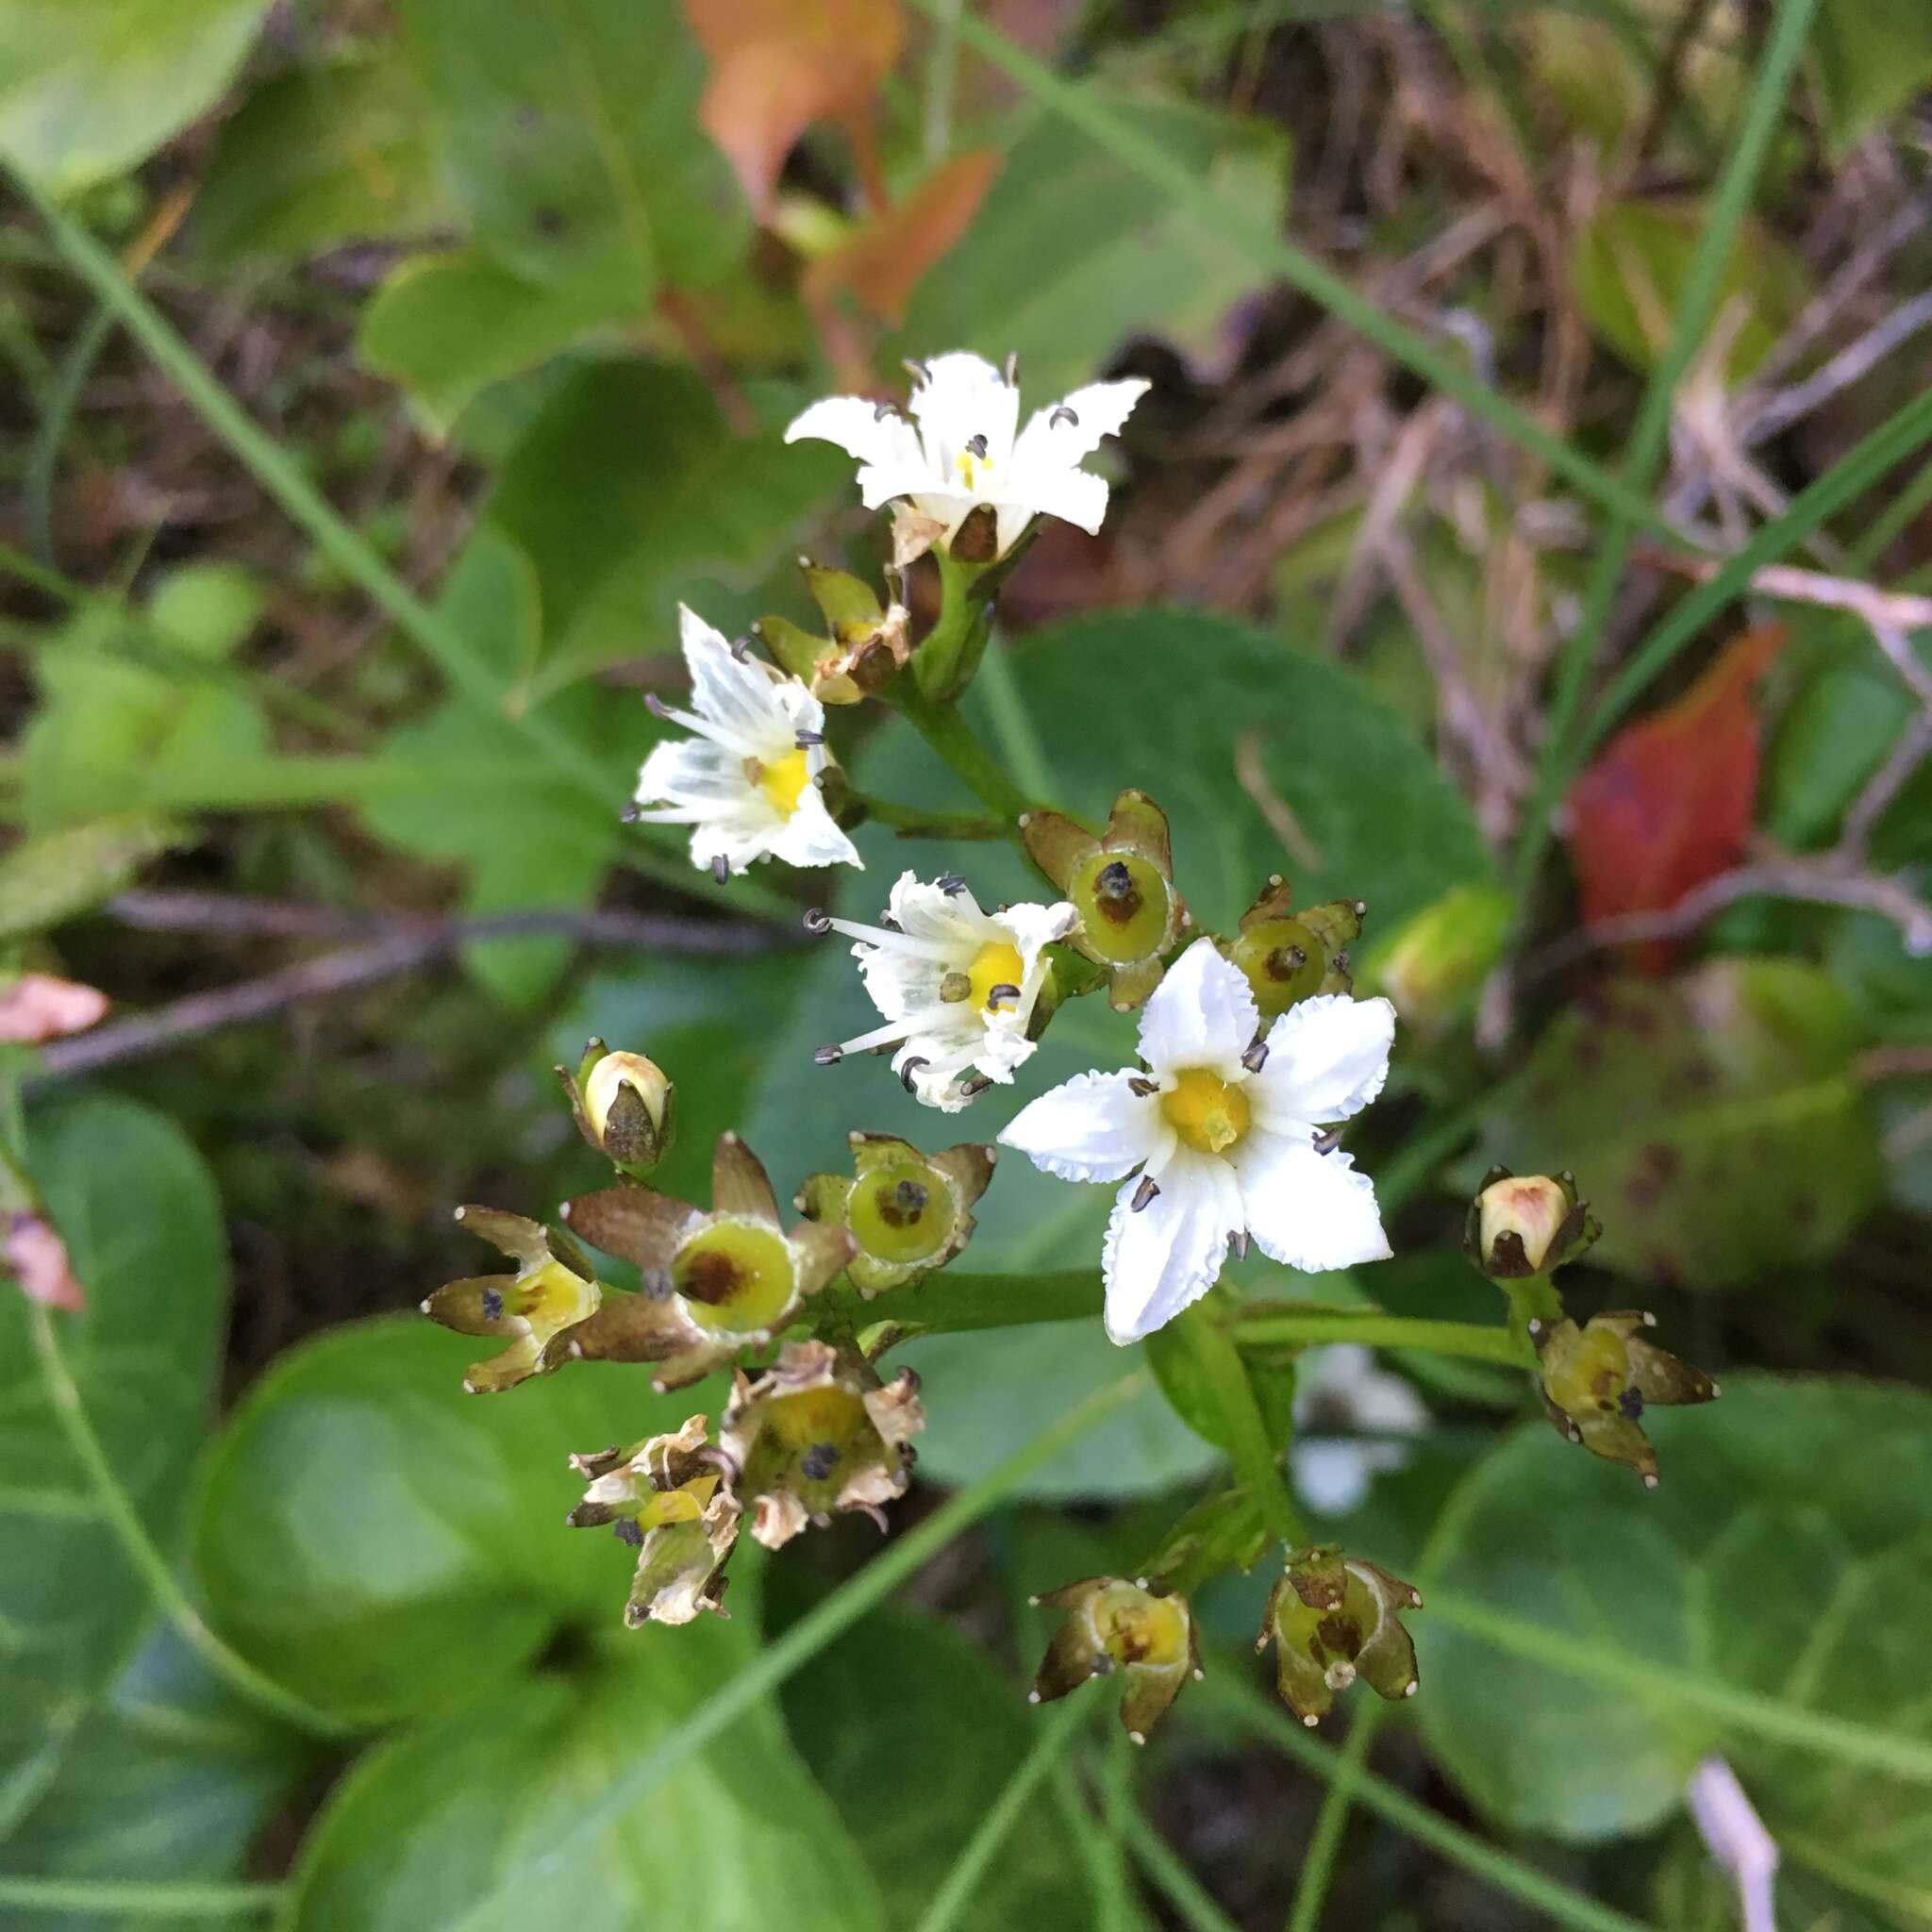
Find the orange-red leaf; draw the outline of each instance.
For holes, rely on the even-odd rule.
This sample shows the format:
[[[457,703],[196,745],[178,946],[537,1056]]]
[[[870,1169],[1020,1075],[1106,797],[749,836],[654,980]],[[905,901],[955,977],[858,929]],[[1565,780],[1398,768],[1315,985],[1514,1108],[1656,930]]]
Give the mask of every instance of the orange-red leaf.
[[[691,26],[711,59],[711,74],[699,108],[700,122],[731,163],[757,215],[769,215],[774,189],[789,151],[810,124],[825,118],[843,122],[869,157],[869,111],[873,96],[899,56],[906,29],[899,0],[683,0]]]
[[[1590,924],[1628,914],[1667,910],[1695,888],[1736,864],[1744,851],[1758,778],[1760,732],[1750,699],[1757,679],[1784,641],[1781,627],[1767,625],[1737,638],[1685,694],[1669,707],[1621,730],[1576,780],[1570,794],[1568,841],[1579,884],[1583,920]],[[1652,973],[1665,970],[1672,949],[1663,941],[1641,947],[1638,962]]]
[[[815,308],[829,301],[837,290],[848,290],[868,310],[890,325],[899,324],[918,280],[957,242],[969,225],[1000,165],[999,153],[987,148],[961,154],[931,174],[919,187],[861,227],[841,246],[812,263],[804,279],[805,294]]]

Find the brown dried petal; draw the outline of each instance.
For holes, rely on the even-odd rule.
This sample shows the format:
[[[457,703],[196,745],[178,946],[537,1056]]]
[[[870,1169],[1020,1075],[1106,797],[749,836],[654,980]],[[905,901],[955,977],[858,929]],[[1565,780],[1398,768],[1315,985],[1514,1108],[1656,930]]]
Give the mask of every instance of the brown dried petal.
[[[1146,792],[1132,789],[1122,791],[1114,802],[1101,843],[1107,850],[1130,852],[1147,859],[1165,877],[1172,879],[1173,867],[1170,831],[1166,813]]]
[[[664,1270],[702,1215],[696,1208],[636,1183],[626,1183],[574,1198],[560,1211],[573,1231],[596,1248],[632,1262],[647,1274]]]
[[[714,1214],[778,1225],[778,1203],[764,1165],[738,1135],[728,1131],[719,1137],[714,1153],[712,1172],[712,1207]]]

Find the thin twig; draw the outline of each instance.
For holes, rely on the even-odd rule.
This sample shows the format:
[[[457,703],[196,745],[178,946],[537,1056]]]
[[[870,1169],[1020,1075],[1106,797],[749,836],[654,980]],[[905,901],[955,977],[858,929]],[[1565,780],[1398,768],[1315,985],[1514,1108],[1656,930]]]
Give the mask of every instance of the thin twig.
[[[1897,634],[1932,626],[1932,597],[1888,591],[1860,580],[1778,564],[1757,571],[1748,582],[1750,593],[1775,600],[1845,610],[1863,619],[1876,632],[1884,628]],[[1714,576],[1722,565],[1716,561],[1645,546],[1634,554],[1638,562],[1700,582]],[[1879,641],[1917,694],[1932,704],[1932,677],[1907,647],[1881,636]]]
[[[1923,711],[1917,715],[1845,815],[1839,849],[1861,858],[1867,850],[1873,831],[1892,801],[1932,747],[1932,711]]]
[[[1774,393],[1749,417],[1734,410],[1741,443],[1747,447],[1764,442],[1862,377],[1882,358],[1932,321],[1932,291],[1926,291],[1896,308],[1805,380]]]

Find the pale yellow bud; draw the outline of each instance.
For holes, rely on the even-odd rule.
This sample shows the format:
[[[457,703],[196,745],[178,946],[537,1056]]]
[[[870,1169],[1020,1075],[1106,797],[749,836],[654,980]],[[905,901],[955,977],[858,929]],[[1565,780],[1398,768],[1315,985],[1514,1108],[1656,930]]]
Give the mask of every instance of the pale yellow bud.
[[[584,1108],[599,1140],[607,1133],[611,1110],[625,1089],[631,1089],[641,1101],[653,1127],[662,1133],[671,1084],[664,1073],[649,1058],[630,1052],[608,1052],[595,1062],[583,1081]]]
[[[1544,1175],[1503,1177],[1487,1187],[1478,1197],[1480,1252],[1486,1265],[1496,1257],[1498,1240],[1508,1233],[1519,1237],[1530,1273],[1541,1273],[1555,1239],[1574,1208],[1574,1195],[1555,1179]]]

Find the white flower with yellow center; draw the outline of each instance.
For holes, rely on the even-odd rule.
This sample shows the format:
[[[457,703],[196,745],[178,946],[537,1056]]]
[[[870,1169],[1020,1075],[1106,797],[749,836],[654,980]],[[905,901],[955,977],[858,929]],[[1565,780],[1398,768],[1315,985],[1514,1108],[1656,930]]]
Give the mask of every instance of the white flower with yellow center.
[[[849,1053],[897,1044],[892,1068],[920,1101],[946,1111],[958,1111],[990,1082],[1009,1083],[1015,1071],[1036,1049],[1027,1034],[1048,969],[1043,948],[1070,933],[1077,917],[1072,904],[1022,904],[986,913],[957,875],[924,885],[908,870],[893,886],[884,924],[873,927],[841,919],[821,920],[816,928],[849,935],[869,993],[886,1023],[840,1045],[820,1048],[817,1058],[828,1065]]]
[[[1140,1048],[1146,1073],[1081,1074],[1024,1108],[998,1138],[1056,1176],[1088,1182],[1126,1181],[1110,1218],[1103,1257],[1108,1333],[1118,1343],[1139,1340],[1169,1322],[1214,1284],[1230,1240],[1253,1239],[1271,1258],[1299,1269],[1321,1272],[1390,1256],[1370,1180],[1324,1139],[1324,1128],[1352,1116],[1377,1095],[1386,1079],[1395,1015],[1390,1002],[1334,995],[1307,999],[1280,1016],[1263,1038],[1247,978],[1204,938],[1188,949],[1149,999],[1141,1018]]]
[[[1010,364],[1006,374],[971,352],[951,352],[914,366],[916,379],[904,416],[894,407],[854,396],[836,396],[816,402],[790,425],[785,441],[824,440],[842,447],[859,462],[858,480],[864,504],[872,509],[902,497],[941,528],[936,540],[948,545],[963,521],[979,504],[992,505],[996,520],[996,556],[1004,556],[1037,514],[1058,517],[1094,534],[1104,519],[1109,492],[1106,481],[1079,467],[1106,436],[1116,434],[1150,385],[1141,378],[1086,385],[1018,427],[1019,393]]]
[[[691,824],[691,861],[723,878],[768,857],[801,867],[863,863],[851,841],[830,817],[819,783],[829,761],[823,741],[824,708],[804,684],[748,656],[739,659],[724,638],[687,608],[680,608],[682,647],[692,679],[692,712],[653,702],[653,710],[693,734],[689,740],[664,741],[652,748],[640,772],[632,822]]]

